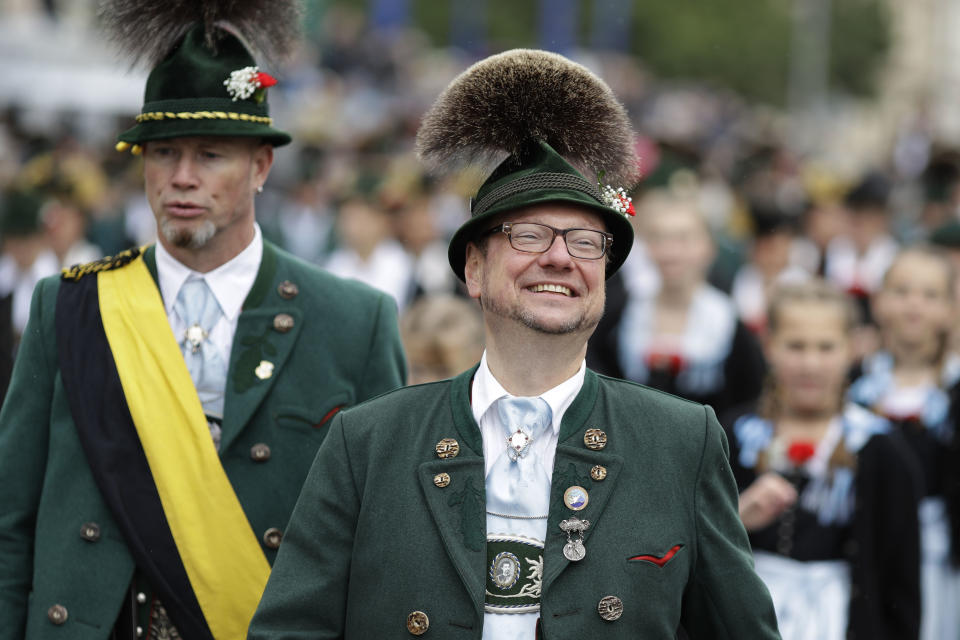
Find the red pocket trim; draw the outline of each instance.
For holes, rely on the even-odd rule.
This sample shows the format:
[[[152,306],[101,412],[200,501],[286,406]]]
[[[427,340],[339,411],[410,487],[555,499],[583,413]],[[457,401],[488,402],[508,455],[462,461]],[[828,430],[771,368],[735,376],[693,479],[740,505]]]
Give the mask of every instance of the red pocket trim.
[[[674,557],[679,550],[684,546],[679,544],[674,546],[665,554],[661,558],[653,555],[639,555],[628,558],[628,561],[644,561],[649,562],[661,568]]]
[[[324,426],[331,418],[345,406],[343,405],[339,405],[330,410],[321,420],[321,421],[313,425],[314,428],[320,428]]]

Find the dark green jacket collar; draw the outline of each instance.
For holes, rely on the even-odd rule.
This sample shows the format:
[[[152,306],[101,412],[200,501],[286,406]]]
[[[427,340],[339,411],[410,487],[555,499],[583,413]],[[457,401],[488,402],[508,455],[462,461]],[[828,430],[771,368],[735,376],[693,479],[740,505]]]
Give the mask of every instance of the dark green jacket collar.
[[[277,267],[277,247],[264,238],[263,243],[263,253],[259,270],[253,285],[244,302],[243,309],[254,308],[260,306],[271,287]],[[144,250],[143,256],[144,261],[155,282],[159,284],[156,256],[156,245],[152,244]]]

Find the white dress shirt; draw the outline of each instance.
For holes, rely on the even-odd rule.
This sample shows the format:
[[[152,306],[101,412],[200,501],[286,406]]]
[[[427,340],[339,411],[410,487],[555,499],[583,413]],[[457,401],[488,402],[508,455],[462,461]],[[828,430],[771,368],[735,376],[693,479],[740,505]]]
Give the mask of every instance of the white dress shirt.
[[[38,254],[31,266],[22,271],[12,257],[8,255],[0,256],[0,298],[12,294],[11,319],[17,342],[24,331],[29,318],[32,296],[35,288],[41,279],[59,273],[59,263],[54,253],[50,250],[45,250]]]
[[[496,379],[488,368],[485,351],[472,383],[471,398],[471,408],[481,431],[485,466],[485,477],[489,475],[494,464],[507,447],[505,432],[498,412],[493,405],[500,397],[511,396]],[[584,360],[577,372],[571,378],[538,396],[549,404],[552,411],[552,423],[545,436],[532,441],[528,455],[538,456],[548,476],[552,477],[555,453],[562,417],[582,388],[586,369]],[[528,640],[535,638],[535,625],[540,613],[484,613],[483,640]],[[535,539],[542,545],[546,536],[547,519],[534,519],[522,520],[495,516],[488,513],[486,517],[487,533],[519,535]],[[551,488],[548,480],[544,486],[532,488],[549,496]]]
[[[207,273],[196,272],[176,260],[163,246],[160,242],[156,242],[156,258],[159,286],[169,323],[178,343],[182,342],[187,326],[173,309],[181,287],[191,276],[205,280],[216,298],[224,314],[209,333],[209,340],[218,351],[225,362],[229,364],[233,339],[244,300],[252,287],[258,273],[263,253],[263,241],[259,226],[255,224],[255,236],[249,245],[231,260]]]

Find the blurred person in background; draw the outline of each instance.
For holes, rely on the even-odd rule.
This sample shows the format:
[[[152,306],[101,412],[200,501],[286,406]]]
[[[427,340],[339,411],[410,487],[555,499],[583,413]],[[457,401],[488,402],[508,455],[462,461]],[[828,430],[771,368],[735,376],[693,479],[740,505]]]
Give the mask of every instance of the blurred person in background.
[[[834,238],[827,247],[824,266],[824,277],[852,296],[858,304],[864,324],[873,324],[869,298],[880,289],[883,277],[899,248],[899,244],[891,233],[889,203],[891,184],[887,175],[874,171],[866,174],[861,181],[848,191],[844,199],[847,221],[845,233]]]
[[[337,208],[335,228],[338,243],[323,266],[332,273],[341,277],[355,279],[390,295],[395,301],[401,312],[409,301],[413,274],[413,261],[395,237],[392,215],[396,203],[384,200],[378,185],[371,176],[360,176],[353,190],[344,197]]]
[[[25,163],[21,176],[21,181],[32,188],[43,193],[45,198],[41,219],[49,244],[63,268],[90,262],[103,256],[101,249],[86,238],[91,214],[103,205],[108,195],[109,185],[107,175],[101,167],[95,154],[82,146],[70,135],[58,141],[52,150],[35,155]]]
[[[314,264],[323,264],[335,245],[331,186],[325,172],[327,168],[327,159],[321,148],[309,146],[300,150],[295,170],[297,174],[281,195],[280,200],[273,209],[258,217],[266,237],[272,240],[297,257]]]
[[[848,184],[832,172],[821,167],[811,166],[804,171],[804,183],[808,201],[806,206],[799,217],[799,232],[795,242],[794,262],[808,272],[822,277],[824,274],[827,249],[832,241],[846,232],[847,218],[843,203],[844,197],[849,188]]]
[[[797,217],[768,201],[757,199],[748,203],[748,210],[751,223],[751,234],[748,240],[747,260],[738,270],[733,281],[731,296],[741,319],[756,336],[764,335],[767,316],[767,302],[769,291],[780,284],[801,281],[809,277],[809,272],[801,266],[795,263],[797,234]]]
[[[777,287],[772,294],[765,349],[771,372],[760,402],[735,409],[722,418],[728,430],[731,462],[740,492],[740,515],[749,533],[757,571],[771,591],[783,640],[841,640],[847,638],[918,639],[920,623],[919,540],[917,509],[920,493],[918,468],[885,420],[844,398],[848,370],[854,360],[850,333],[856,323],[856,309],[845,295],[820,279]]]
[[[56,255],[61,268],[66,268],[95,260],[103,255],[102,250],[87,239],[88,215],[77,200],[68,193],[60,193],[49,199],[44,206],[42,213],[42,221],[48,244]]]
[[[863,360],[860,374],[849,388],[849,399],[892,421],[923,469],[922,500],[919,513],[922,532],[922,577],[923,603],[922,636],[923,640],[955,640],[960,637],[960,571],[950,563],[951,551],[960,541],[951,538],[948,509],[943,493],[947,475],[946,452],[957,428],[952,421],[949,389],[960,381],[960,357],[950,351],[950,336],[956,322],[955,274],[948,258],[940,251],[929,247],[915,246],[903,250],[895,256],[873,299],[874,317],[881,330],[884,348]]]
[[[435,209],[436,195],[433,182],[424,178],[409,186],[393,217],[395,235],[410,257],[412,268],[409,294],[413,300],[422,296],[447,295],[457,293],[459,289],[457,280],[447,267],[447,240],[443,235]]]
[[[617,329],[617,361],[620,368],[614,375],[678,395],[711,406],[719,413],[734,405],[756,398],[760,393],[764,370],[762,355],[757,340],[743,324],[730,297],[707,283],[706,278],[714,257],[714,247],[707,224],[692,198],[658,190],[646,194],[638,204],[637,210],[647,253],[657,272],[659,285],[649,296],[629,298]]]
[[[933,155],[920,176],[919,185],[922,196],[922,206],[918,219],[909,221],[910,225],[905,228],[900,236],[907,242],[919,242],[928,241],[937,244],[932,236],[936,231],[953,223],[960,223],[960,151],[944,150]]]
[[[478,362],[483,352],[484,340],[482,317],[476,305],[462,297],[440,294],[419,296],[400,317],[400,329],[409,368],[408,384],[418,384],[437,381],[453,377]]]
[[[43,278],[56,273],[59,267],[55,256],[48,246],[39,221],[43,199],[37,194],[19,190],[10,189],[0,195],[0,402],[5,396],[9,383],[18,346],[29,316],[30,302],[34,287]]]
[[[121,640],[142,638],[242,638],[262,592],[305,474],[337,411],[403,384],[404,366],[394,303],[386,294],[332,276],[265,241],[255,218],[255,201],[273,166],[274,148],[291,142],[290,135],[273,127],[266,92],[277,80],[258,68],[248,45],[264,55],[288,53],[299,33],[299,10],[294,2],[153,3],[118,0],[103,7],[103,21],[133,57],[152,65],[136,124],[120,134],[117,150],[143,154],[143,186],[157,243],[76,267],[37,284],[0,423],[0,638],[21,640],[58,637]]]
[[[18,190],[11,190],[3,195],[0,213],[0,305],[9,312],[15,345],[19,342],[30,315],[30,301],[35,287],[40,280],[59,271],[60,264],[45,235],[41,219],[41,212],[44,200],[41,194]]]

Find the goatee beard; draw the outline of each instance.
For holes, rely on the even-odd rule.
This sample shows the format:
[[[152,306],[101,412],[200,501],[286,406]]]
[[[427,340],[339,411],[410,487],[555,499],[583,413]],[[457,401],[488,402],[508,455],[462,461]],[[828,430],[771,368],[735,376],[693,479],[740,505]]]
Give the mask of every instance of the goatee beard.
[[[191,249],[198,249],[203,247],[212,239],[216,232],[216,228],[212,221],[207,220],[203,221],[199,227],[194,229],[184,228],[178,228],[170,219],[165,219],[161,222],[160,230],[165,239],[170,243],[178,248]]]
[[[584,314],[558,325],[548,325],[542,322],[536,315],[527,309],[503,306],[495,302],[491,303],[486,302],[481,294],[480,303],[483,310],[518,322],[529,329],[548,335],[566,335],[586,331],[593,332],[601,319],[602,312],[592,315]]]

